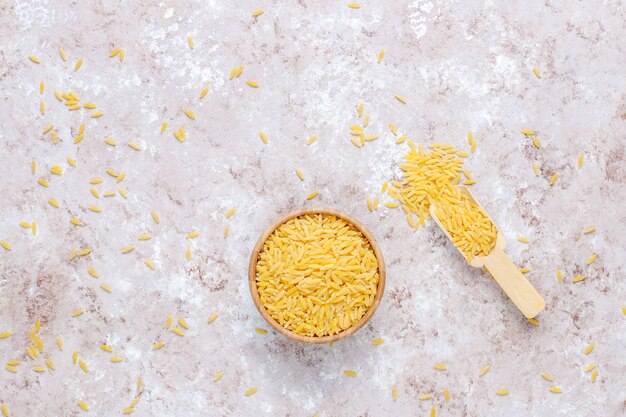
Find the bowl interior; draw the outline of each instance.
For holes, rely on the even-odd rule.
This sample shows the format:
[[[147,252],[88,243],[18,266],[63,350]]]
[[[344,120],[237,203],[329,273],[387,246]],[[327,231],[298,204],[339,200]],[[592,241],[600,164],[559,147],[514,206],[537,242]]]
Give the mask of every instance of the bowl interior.
[[[386,270],[382,253],[372,234],[356,219],[340,211],[328,208],[307,208],[291,212],[280,218],[269,227],[265,231],[255,245],[250,258],[248,275],[250,291],[255,305],[262,316],[276,331],[290,338],[305,343],[316,344],[330,343],[348,337],[359,329],[371,318],[381,301],[384,291],[386,276]],[[256,263],[264,242],[279,226],[291,219],[306,214],[321,214],[332,215],[343,219],[350,223],[366,237],[378,261],[379,282],[373,303],[360,320],[344,331],[333,335],[316,337],[297,334],[285,328],[274,319],[270,315],[262,303],[259,296],[256,283]]]

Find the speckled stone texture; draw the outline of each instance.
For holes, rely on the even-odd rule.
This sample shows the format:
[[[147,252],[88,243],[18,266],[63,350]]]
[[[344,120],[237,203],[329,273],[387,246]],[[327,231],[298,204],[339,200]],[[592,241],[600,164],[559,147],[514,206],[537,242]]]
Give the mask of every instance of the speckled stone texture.
[[[92,410],[86,415],[117,416],[132,401],[138,376],[145,380],[134,416],[333,416],[425,416],[434,404],[440,416],[625,416],[626,399],[626,318],[621,310],[626,301],[624,238],[626,231],[626,49],[626,15],[622,1],[364,1],[357,11],[342,1],[185,1],[139,2],[35,0],[0,1],[0,239],[11,243],[12,251],[0,248],[0,330],[14,333],[0,342],[0,360],[21,359],[18,372],[0,371],[0,397],[14,416],[83,416],[76,402],[82,399]],[[268,328],[252,304],[246,281],[248,256],[259,234],[280,214],[309,205],[333,207],[356,216],[375,234],[386,258],[389,282],[381,306],[369,324],[348,340],[331,346],[303,346],[272,332],[261,336],[254,328]],[[466,131],[471,130],[479,145],[466,164],[478,183],[471,188],[509,240],[508,251],[548,302],[537,327],[527,322],[485,272],[469,267],[433,223],[413,233],[399,209],[367,210],[365,199],[379,195],[383,181],[397,178],[406,144],[396,145],[388,123],[418,143],[447,142],[467,151]],[[350,143],[349,126],[358,123],[355,108],[362,101],[371,120],[366,132],[381,135],[360,150]],[[88,110],[69,111],[53,97],[53,90],[77,92],[83,102],[92,101],[105,116],[91,120]],[[45,352],[33,361],[27,357],[28,332],[41,317]],[[167,315],[186,317],[191,326],[183,338],[163,329]],[[129,197],[93,198],[88,179],[102,176],[99,192],[125,187]],[[30,370],[45,358],[53,359],[57,369],[38,374]],[[99,344],[108,343],[125,361],[112,364]],[[534,129],[543,147],[537,150],[519,129]],[[69,261],[71,249],[93,247],[92,254]],[[104,171],[109,167],[128,173],[120,185]],[[41,132],[51,122],[59,133],[58,145]],[[87,374],[71,361],[74,349],[90,367]],[[596,362],[599,374],[594,384],[582,366]],[[17,224],[35,220],[40,228],[36,236]],[[85,139],[73,145],[80,122],[86,121]],[[229,81],[231,67],[245,65],[241,78]],[[125,62],[107,55],[117,47],[125,48]],[[182,144],[171,133],[183,125],[188,135]],[[48,173],[53,162],[64,168],[62,177]],[[198,120],[188,120],[181,109],[192,108]],[[149,349],[156,339],[167,343],[160,351]],[[579,153],[586,155],[582,170],[575,167]],[[99,215],[86,209],[92,203],[104,208]],[[73,215],[85,223],[81,228],[68,223]],[[239,210],[230,220],[223,215],[231,206]],[[62,353],[54,345],[57,335],[65,341]],[[134,244],[135,251],[122,256],[121,247]],[[345,369],[358,371],[356,379],[342,376]],[[118,141],[116,148],[102,143],[106,136]],[[592,252],[600,255],[592,266],[585,264]],[[417,396],[432,392],[434,399],[420,402]],[[36,184],[39,177],[48,178],[49,189]],[[97,280],[86,273],[89,266],[100,272]],[[598,345],[588,356],[582,352],[591,342]],[[152,233],[152,240],[137,241],[140,233]],[[563,270],[564,283],[556,282],[556,268]],[[491,370],[480,378],[477,371],[489,363]],[[59,58],[58,47],[67,50],[68,62]],[[144,265],[144,257],[156,263],[154,272]],[[206,323],[211,312],[221,313],[213,324]],[[594,234],[580,235],[587,226],[597,226]],[[249,387],[259,387],[255,396],[243,396]],[[518,243],[517,235],[529,236],[531,244]],[[244,84],[248,79],[261,83],[257,90]],[[321,195],[310,202],[305,197],[316,189]],[[60,202],[58,210],[46,202],[51,196]],[[38,111],[41,98],[48,106],[44,116]],[[446,363],[447,371],[433,370],[434,363]],[[551,373],[554,383],[541,379],[540,372]],[[194,240],[184,238],[193,229],[201,232]],[[77,73],[73,65],[81,56],[85,62]],[[547,182],[555,171],[559,178],[552,188]],[[304,170],[304,182],[293,172],[297,166]],[[563,387],[561,395],[548,392],[550,386]],[[151,209],[160,215],[160,225],[151,220]],[[393,385],[399,387],[397,402],[390,396]],[[266,11],[256,19],[250,15],[257,7]],[[225,370],[222,380],[211,382],[218,370]],[[259,138],[260,129],[270,138],[267,146]],[[41,58],[39,66],[29,61],[29,53]],[[195,39],[195,50],[187,47],[187,35]],[[533,175],[533,161],[541,167],[541,176]],[[85,308],[83,316],[70,317],[76,308]],[[496,396],[496,389],[509,389],[509,396]],[[166,132],[158,134],[162,121],[170,122]],[[194,254],[188,263],[184,257],[188,245]],[[572,283],[572,276],[586,275],[584,282]],[[141,145],[139,153],[127,146],[128,141]],[[380,347],[370,343],[379,336],[386,340]],[[76,158],[76,169],[67,165],[66,157]],[[37,173],[29,171],[32,159],[38,161]],[[98,287],[103,282],[112,288],[110,295]],[[319,139],[307,147],[306,140],[315,133]],[[443,388],[448,387],[452,399],[444,401]],[[406,105],[395,100],[394,94],[406,96]],[[198,99],[202,88],[210,87],[206,98]],[[377,54],[384,49],[384,61],[376,63]]]

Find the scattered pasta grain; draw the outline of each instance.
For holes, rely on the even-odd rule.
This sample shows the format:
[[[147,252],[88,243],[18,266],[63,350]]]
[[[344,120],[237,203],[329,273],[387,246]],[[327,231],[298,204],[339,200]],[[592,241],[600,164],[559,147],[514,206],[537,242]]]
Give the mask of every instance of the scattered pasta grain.
[[[135,249],[136,248],[132,245],[129,245],[122,248],[122,254],[126,254],[129,253]]]
[[[447,401],[451,400],[450,399],[450,394],[448,389],[446,388],[444,388],[443,391],[444,399]]]
[[[396,401],[398,397],[398,389],[396,385],[393,385],[391,393],[392,393],[392,397],[393,401]]]
[[[84,313],[84,309],[80,308],[72,312],[71,315],[73,317],[77,317],[83,314]]]
[[[549,185],[552,186],[554,185],[558,177],[558,173],[555,172],[551,177],[549,181]]]
[[[574,277],[572,280],[572,282],[577,283],[575,282],[580,282],[586,279],[586,277],[582,275],[581,275]]]
[[[358,373],[352,370],[344,370],[344,372],[343,372],[345,376],[354,377],[356,377]]]
[[[247,82],[245,83],[251,87],[255,88],[259,88],[260,86],[261,85],[257,82],[252,80],[248,80],[249,81],[245,81]]]
[[[378,55],[377,58],[377,63],[381,63],[385,55],[385,51],[383,50],[381,50]]]
[[[584,350],[583,353],[586,355],[590,354],[595,348],[596,344],[595,343],[591,343],[593,344],[589,344]]]
[[[144,263],[149,269],[154,270],[155,270],[155,266],[153,262],[152,261],[148,259],[144,259]]]
[[[382,338],[376,338],[378,339],[374,339],[371,343],[372,345],[377,346],[382,345],[384,343],[384,339]]]
[[[251,388],[246,391],[245,391],[244,395],[246,396],[250,396],[256,393],[257,392],[257,388],[255,387],[253,388]]]
[[[228,218],[232,217],[236,212],[237,209],[234,207],[233,207],[226,212],[225,217]]]
[[[530,323],[535,326],[539,327],[540,325],[539,321],[537,319],[533,318],[528,318],[529,323]]]
[[[351,2],[352,3],[348,3],[348,7],[352,9],[360,9],[361,5],[359,3]]]
[[[560,270],[561,269],[557,269],[556,275],[558,283],[559,282],[563,282],[563,278],[562,273]]]
[[[597,254],[592,254],[588,259],[587,261],[587,265],[592,265],[590,264],[594,263],[598,256]]]
[[[82,410],[86,411],[89,411],[89,406],[84,402],[80,400],[78,401],[78,405]]]
[[[266,144],[268,144],[268,139],[264,132],[260,131],[259,134],[260,137],[262,141]]]
[[[400,102],[404,104],[408,103],[407,102],[406,98],[400,95],[395,95],[395,98]]]
[[[257,9],[252,12],[252,16],[255,17],[257,17],[263,14],[264,12],[264,10],[262,9]]]
[[[165,342],[161,341],[157,341],[159,342],[154,343],[151,348],[153,350],[158,350],[164,346],[165,344]]]
[[[307,200],[310,200],[318,196],[319,194],[319,192],[315,191],[311,193],[307,196]]]
[[[196,120],[196,117],[194,113],[189,109],[186,108],[182,110],[188,118],[192,120]]]
[[[267,330],[260,328],[256,327],[258,328],[255,328],[255,331],[260,334],[262,335],[266,335],[268,333]]]
[[[594,363],[592,363],[583,367],[583,371],[586,373],[591,371],[595,369],[596,368],[596,364]]]
[[[214,382],[218,381],[219,380],[223,377],[224,373],[224,371],[218,371],[214,376],[212,380]]]
[[[521,235],[520,234],[517,238],[518,241],[524,243],[530,243],[529,239],[525,236]]]
[[[433,368],[437,370],[441,370],[442,371],[447,369],[445,364],[439,363],[434,365]]]
[[[498,389],[497,391],[496,389],[496,394],[502,396],[504,396],[509,395],[509,391],[505,389]]]
[[[546,380],[551,382],[553,381],[553,377],[550,375],[546,373],[541,373],[541,376]]]
[[[217,318],[219,314],[214,312],[209,316],[207,321],[209,324],[215,321]]]
[[[109,293],[113,292],[112,291],[111,287],[110,287],[107,285],[103,283],[104,284],[100,284],[100,288],[105,291]]]
[[[81,67],[83,63],[83,59],[81,57],[76,63],[74,69],[75,72],[79,70]]]
[[[187,43],[190,49],[194,49],[195,47],[195,43],[192,37],[190,36],[188,36],[187,39]]]
[[[208,93],[209,89],[210,88],[206,87],[205,88],[201,90],[199,97],[201,99],[205,97]]]
[[[598,370],[596,367],[592,373],[590,379],[592,383],[595,383],[596,379],[598,375]]]
[[[541,78],[541,75],[539,69],[537,67],[533,67],[532,70],[535,76],[539,79]]]
[[[199,236],[199,231],[193,231],[189,233],[186,236],[187,239],[193,239]]]
[[[487,365],[485,366],[479,370],[479,376],[482,376],[489,372],[490,368],[490,365]]]
[[[582,231],[582,234],[589,234],[595,232],[596,228],[592,226],[587,228]]]
[[[426,393],[428,394],[424,394],[418,397],[418,399],[424,401],[424,400],[428,400],[433,398],[433,394],[431,393]]]
[[[179,336],[184,336],[185,334],[183,330],[177,327],[173,327],[175,328],[172,328],[172,332]]]
[[[37,56],[33,55],[29,55],[28,58],[34,63],[39,64],[41,62],[39,58]]]
[[[181,317],[179,318],[178,319],[178,323],[185,329],[189,329],[190,326],[189,325],[186,320],[182,317]]]

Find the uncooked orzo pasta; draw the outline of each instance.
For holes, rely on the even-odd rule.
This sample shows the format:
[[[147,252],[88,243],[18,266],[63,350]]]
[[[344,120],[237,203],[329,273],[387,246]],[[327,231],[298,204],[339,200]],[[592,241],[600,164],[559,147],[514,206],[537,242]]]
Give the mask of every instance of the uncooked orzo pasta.
[[[360,231],[344,219],[324,214],[305,214],[291,219],[279,226],[265,241],[260,251],[256,268],[256,284],[261,301],[271,317],[286,329],[305,336],[318,337],[336,334],[346,330],[360,320],[374,302],[379,280],[378,261],[369,241]]]

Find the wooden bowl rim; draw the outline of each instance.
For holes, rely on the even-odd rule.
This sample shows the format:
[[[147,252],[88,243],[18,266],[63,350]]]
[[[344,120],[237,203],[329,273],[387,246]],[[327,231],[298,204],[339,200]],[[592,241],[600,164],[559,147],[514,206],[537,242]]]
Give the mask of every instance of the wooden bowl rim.
[[[348,214],[332,208],[311,207],[292,211],[282,216],[268,227],[261,236],[254,247],[250,258],[248,275],[250,291],[254,304],[261,315],[275,330],[291,339],[308,344],[320,344],[334,342],[348,337],[353,334],[368,322],[378,307],[383,296],[386,280],[386,270],[382,253],[375,239],[369,230],[360,222]],[[303,336],[286,329],[271,317],[261,302],[256,284],[256,265],[261,248],[266,239],[281,225],[289,220],[307,214],[323,214],[332,215],[343,219],[350,223],[366,237],[370,244],[378,261],[379,281],[374,301],[362,318],[346,330],[334,335],[318,337],[314,336]]]

